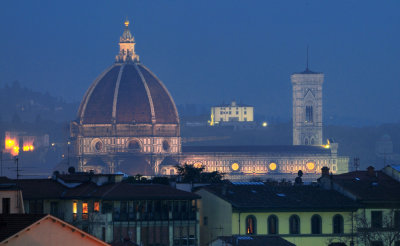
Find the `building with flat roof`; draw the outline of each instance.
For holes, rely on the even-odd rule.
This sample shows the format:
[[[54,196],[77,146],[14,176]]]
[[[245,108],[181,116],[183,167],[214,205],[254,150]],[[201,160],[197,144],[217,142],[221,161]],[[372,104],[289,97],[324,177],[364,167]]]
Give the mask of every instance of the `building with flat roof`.
[[[233,123],[231,122],[240,123],[248,123],[254,121],[254,107],[249,105],[239,104],[235,101],[233,101],[229,104],[224,104],[216,106],[211,107],[210,126],[226,123]]]

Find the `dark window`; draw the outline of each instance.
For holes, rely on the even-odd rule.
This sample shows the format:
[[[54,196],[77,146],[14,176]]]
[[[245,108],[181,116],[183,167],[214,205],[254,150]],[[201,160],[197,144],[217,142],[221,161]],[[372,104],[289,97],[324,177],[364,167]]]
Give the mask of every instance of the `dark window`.
[[[289,219],[289,230],[290,234],[300,234],[300,218],[296,215],[292,215]]]
[[[313,106],[306,106],[306,122],[313,122]]]
[[[10,198],[3,198],[2,201],[2,213],[5,214],[10,214]]]
[[[113,208],[113,204],[110,202],[103,202],[101,207],[103,215],[104,213],[108,213],[112,212]]]
[[[272,215],[268,217],[268,234],[278,234],[278,220],[277,216],[273,215]]]
[[[30,200],[29,203],[29,213],[32,214],[43,214],[43,201],[41,200]]]
[[[105,241],[106,241],[106,231],[105,227],[102,227],[102,240]]]
[[[58,206],[58,202],[51,202],[50,205],[50,214],[57,217],[59,216]]]
[[[382,228],[382,211],[371,211],[371,227],[374,228]]]
[[[135,140],[131,140],[128,144],[128,149],[137,151],[140,150],[140,146],[139,142]]]
[[[310,144],[313,145],[314,145],[314,138],[311,138]]]
[[[103,145],[101,141],[98,141],[97,143],[96,141],[95,148],[98,152],[99,151],[102,149],[102,145]]]
[[[163,150],[165,151],[169,151],[170,149],[170,145],[168,141],[166,140],[164,140],[162,144]]]
[[[249,235],[256,234],[256,221],[255,217],[250,215],[251,216],[247,216],[246,221],[246,234],[251,234]]]
[[[311,219],[311,230],[312,234],[321,234],[322,232],[322,220],[320,216],[318,215],[313,215]]]
[[[206,216],[204,216],[203,223],[204,226],[207,226],[208,224],[208,217]]]
[[[336,234],[342,234],[343,232],[343,217],[340,215],[338,214],[333,217],[333,233]]]
[[[305,138],[305,145],[309,145],[307,144],[309,143],[307,138]]]
[[[395,212],[394,210],[394,227],[398,229],[400,228],[400,211],[396,210]]]

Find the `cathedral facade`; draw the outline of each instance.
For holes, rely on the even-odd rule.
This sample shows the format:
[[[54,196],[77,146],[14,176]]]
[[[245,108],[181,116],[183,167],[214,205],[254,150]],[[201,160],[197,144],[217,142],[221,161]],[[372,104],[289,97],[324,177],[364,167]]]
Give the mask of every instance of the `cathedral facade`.
[[[349,158],[337,156],[338,145],[332,142],[326,145],[322,145],[322,92],[323,74],[307,71],[293,74],[291,78],[293,86],[293,145],[279,146],[181,146],[179,115],[173,99],[165,86],[147,67],[140,63],[139,58],[135,51],[135,41],[129,29],[129,22],[125,21],[125,29],[119,41],[120,50],[116,58],[116,62],[102,73],[92,84],[86,92],[79,108],[76,120],[71,122],[71,137],[74,141],[78,170],[105,173],[123,172],[132,175],[138,174],[147,175],[176,175],[175,165],[192,164],[198,167],[203,166],[206,171],[219,171],[225,173],[227,178],[239,180],[257,178],[292,179],[301,169],[311,180],[320,175],[321,167],[326,166],[334,173],[348,172]]]

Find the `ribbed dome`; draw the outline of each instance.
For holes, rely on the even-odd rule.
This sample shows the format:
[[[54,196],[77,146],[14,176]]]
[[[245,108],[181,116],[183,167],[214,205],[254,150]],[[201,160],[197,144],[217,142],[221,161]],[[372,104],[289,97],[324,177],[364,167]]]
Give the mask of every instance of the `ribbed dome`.
[[[173,100],[168,91],[161,81],[145,66],[136,62],[127,62],[123,63],[116,63],[100,75],[92,84],[86,93],[82,101],[78,111],[78,119],[81,124],[109,124],[113,123],[120,124],[178,124],[179,120],[178,113]]]

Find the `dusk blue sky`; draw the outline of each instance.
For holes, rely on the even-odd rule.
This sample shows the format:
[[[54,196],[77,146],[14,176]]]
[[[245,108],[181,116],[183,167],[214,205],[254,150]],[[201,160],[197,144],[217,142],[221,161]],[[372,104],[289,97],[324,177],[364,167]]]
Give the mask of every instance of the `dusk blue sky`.
[[[123,29],[123,22],[127,16],[132,23],[131,30],[136,40],[136,50],[144,64],[152,70],[165,84],[173,96],[177,104],[192,103],[209,105],[227,102],[232,99],[254,105],[257,113],[287,121],[291,119],[291,90],[290,75],[305,69],[307,44],[310,46],[310,70],[325,73],[324,94],[324,124],[368,125],[400,121],[400,1],[354,1],[288,0],[265,1],[208,0],[196,1],[185,0],[175,1],[138,0],[122,1],[15,1],[0,1],[0,87],[17,79],[21,84],[38,91],[46,91],[70,101],[79,101],[93,80],[104,70],[113,63],[118,50],[118,41]]]

